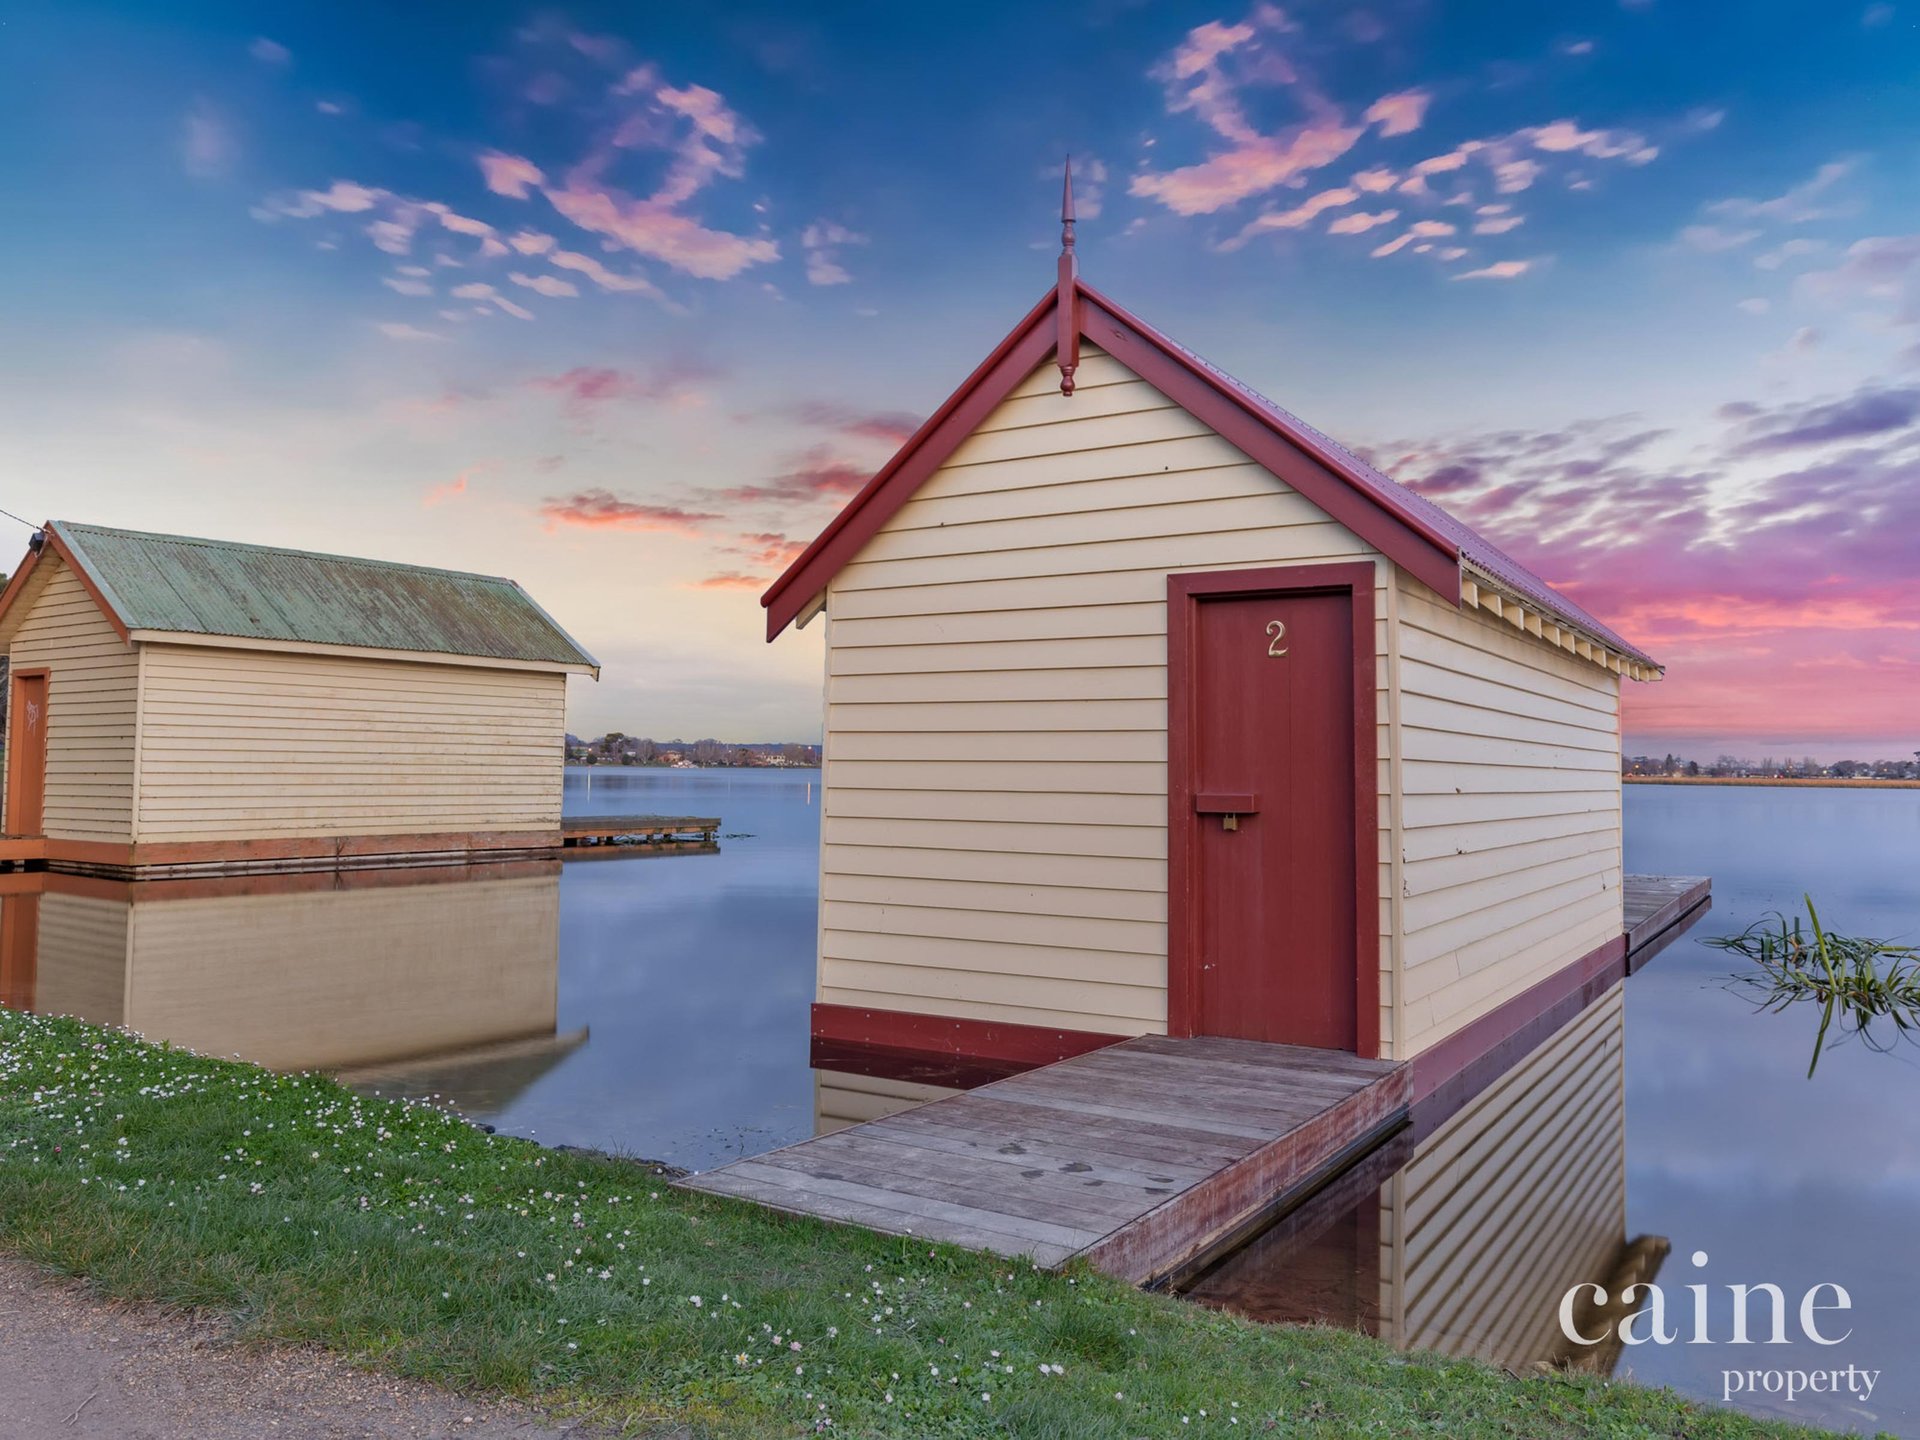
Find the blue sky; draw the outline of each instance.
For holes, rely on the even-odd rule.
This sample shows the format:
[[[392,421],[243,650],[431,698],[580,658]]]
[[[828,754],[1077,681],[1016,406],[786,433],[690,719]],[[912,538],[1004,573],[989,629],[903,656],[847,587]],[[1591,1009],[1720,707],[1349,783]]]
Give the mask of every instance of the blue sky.
[[[573,696],[573,728],[780,738],[818,733],[818,635],[761,644],[758,589],[1050,283],[1060,157],[1078,157],[1083,274],[1124,304],[1459,511],[1670,664],[1670,680],[1630,694],[1629,748],[1838,753],[1904,750],[1920,681],[1920,390],[1915,389],[1918,4],[1144,5],[1104,1],[1068,6],[13,5],[0,25],[0,166],[5,179],[0,505],[14,512],[327,548],[514,574],[608,664]]]

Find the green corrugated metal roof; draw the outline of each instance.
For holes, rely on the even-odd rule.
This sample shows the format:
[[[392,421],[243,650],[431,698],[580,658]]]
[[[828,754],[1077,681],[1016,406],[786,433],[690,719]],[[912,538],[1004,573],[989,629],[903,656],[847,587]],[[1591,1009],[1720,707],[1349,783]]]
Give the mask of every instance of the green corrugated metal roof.
[[[484,658],[598,666],[517,584],[507,579],[381,561],[55,521],[51,525],[128,629],[372,648]]]

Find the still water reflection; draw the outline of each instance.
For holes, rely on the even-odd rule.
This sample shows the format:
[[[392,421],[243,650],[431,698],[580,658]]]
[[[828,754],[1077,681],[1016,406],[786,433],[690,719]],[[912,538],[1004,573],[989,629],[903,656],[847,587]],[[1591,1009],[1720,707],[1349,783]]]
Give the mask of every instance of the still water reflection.
[[[322,1068],[361,1088],[393,1095],[434,1096],[500,1131],[702,1168],[806,1137],[814,1119],[807,1024],[814,968],[818,771],[569,770],[565,787],[567,814],[716,814],[725,821],[718,852],[463,867],[125,883],[55,875],[16,876],[0,905],[0,1002],[129,1027],[150,1037],[284,1069]]]
[[[1759,1015],[1723,982],[1733,961],[1696,943],[1814,894],[1824,918],[1851,933],[1914,941],[1920,925],[1920,792],[1629,787],[1625,799],[1630,870],[1714,876],[1715,910],[1698,928],[1466,1106],[1421,1126],[1192,1287],[1195,1299],[1274,1319],[1322,1318],[1411,1346],[1486,1356],[1516,1368],[1565,1358],[1552,1308],[1569,1284],[1653,1277],[1684,1312],[1687,1284],[1776,1283],[1795,1300],[1816,1282],[1847,1286],[1853,1335],[1841,1346],[1600,1345],[1576,1362],[1718,1402],[1728,1366],[1873,1368],[1881,1373],[1873,1397],[1742,1395],[1735,1403],[1819,1424],[1920,1434],[1920,1374],[1908,1362],[1920,1323],[1911,1223],[1920,1203],[1920,1050],[1835,1050],[1805,1079],[1814,1015]],[[0,1000],[112,1022],[216,1054],[238,1053],[277,1067],[324,1067],[383,1093],[435,1094],[504,1131],[703,1168],[942,1094],[934,1079],[808,1068],[808,1007],[813,989],[819,824],[817,771],[596,770],[567,774],[569,814],[701,813],[724,817],[718,853],[513,867],[116,885],[57,876],[9,876],[0,907]]]

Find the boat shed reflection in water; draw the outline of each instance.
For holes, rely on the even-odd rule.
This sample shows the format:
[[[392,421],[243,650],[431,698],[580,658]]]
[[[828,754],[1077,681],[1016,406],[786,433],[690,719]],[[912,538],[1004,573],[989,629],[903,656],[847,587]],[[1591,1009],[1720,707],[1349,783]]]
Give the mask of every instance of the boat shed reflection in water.
[[[1332,1323],[1372,1333],[1404,1349],[1476,1356],[1517,1371],[1545,1363],[1611,1374],[1622,1352],[1615,1327],[1627,1312],[1575,1309],[1576,1328],[1601,1342],[1575,1346],[1560,1332],[1560,1300],[1573,1287],[1594,1282],[1616,1297],[1626,1285],[1653,1280],[1669,1248],[1661,1237],[1627,1237],[1622,988],[1617,987],[1448,1117],[1419,1114],[1400,1142],[1378,1153],[1185,1287],[1189,1298],[1264,1320]]]
[[[234,1055],[279,1070],[325,1069],[358,1084],[401,1070],[414,1081],[430,1073],[452,1104],[480,1107],[531,1082],[587,1034],[556,1035],[560,861],[541,860],[464,866],[125,882],[51,873],[8,875],[0,892],[0,1003],[125,1028],[207,1054]]]

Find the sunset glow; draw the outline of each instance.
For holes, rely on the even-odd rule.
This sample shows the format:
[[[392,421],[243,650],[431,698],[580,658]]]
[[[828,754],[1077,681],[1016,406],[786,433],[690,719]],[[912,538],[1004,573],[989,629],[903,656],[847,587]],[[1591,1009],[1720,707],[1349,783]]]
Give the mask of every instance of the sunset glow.
[[[342,551],[515,576],[606,663],[604,681],[572,691],[572,727],[765,739],[818,736],[818,632],[764,646],[758,595],[1050,285],[1061,158],[1075,155],[1082,273],[1126,306],[1455,512],[1669,667],[1663,683],[1626,687],[1626,750],[1876,757],[1920,748],[1920,222],[1909,148],[1916,27],[1901,7],[1744,7],[1738,26],[1674,2],[1557,7],[973,7],[810,18],[787,7],[665,14],[618,6],[284,7],[248,26],[217,5],[28,6],[10,19],[0,78],[10,132],[8,258],[17,283],[4,354],[3,507],[15,513]],[[57,78],[33,56],[87,54]]]

